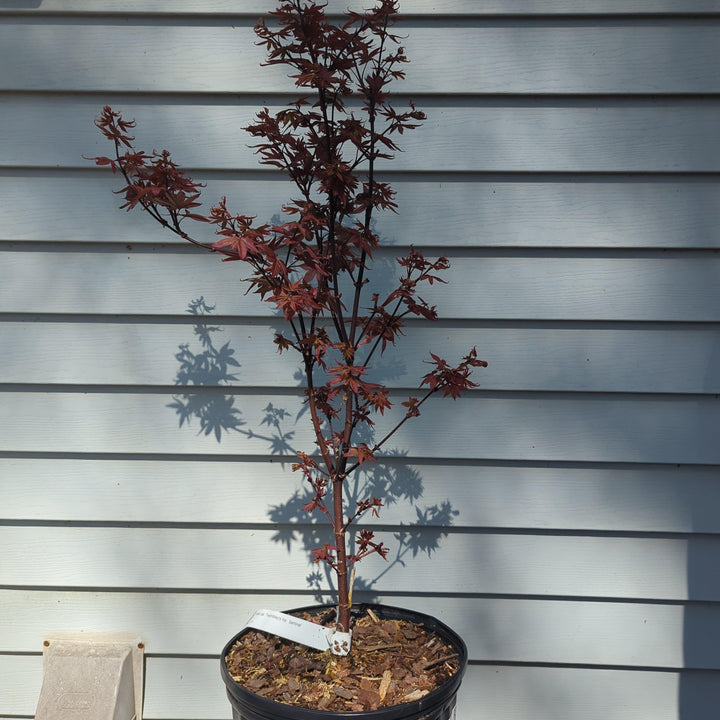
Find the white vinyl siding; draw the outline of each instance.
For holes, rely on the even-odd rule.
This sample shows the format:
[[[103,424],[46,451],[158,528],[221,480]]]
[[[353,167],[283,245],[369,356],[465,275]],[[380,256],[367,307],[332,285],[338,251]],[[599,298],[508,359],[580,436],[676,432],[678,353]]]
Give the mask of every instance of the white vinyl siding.
[[[383,172],[398,190],[399,213],[377,219],[386,248],[376,256],[387,278],[396,252],[413,245],[450,258],[449,284],[423,293],[442,316],[438,324],[413,323],[378,371],[400,401],[416,387],[429,349],[453,357],[474,344],[490,367],[477,373],[482,386],[455,403],[440,399],[392,442],[396,454],[378,463],[409,497],[390,504],[373,523],[391,546],[390,567],[373,557],[360,566],[364,597],[432,613],[456,628],[469,643],[470,667],[459,696],[458,720],[716,720],[720,696],[720,170],[720,0],[401,0],[410,66],[401,91],[429,116],[421,128],[401,137],[403,152]],[[317,540],[307,517],[286,506],[300,483],[290,470],[291,449],[312,447],[304,417],[294,422],[302,399],[292,355],[276,356],[271,340],[283,322],[243,289],[241,268],[179,243],[141,214],[118,210],[118,179],[83,158],[112,152],[92,123],[104,103],[138,120],[138,146],[169,150],[206,188],[208,203],[225,193],[229,206],[270,220],[290,194],[288,182],[259,166],[242,128],[261,106],[280,107],[294,90],[279,68],[258,68],[263,52],[253,45],[252,24],[273,0],[11,0],[0,4],[0,720],[33,717],[42,681],[42,642],[47,632],[135,630],[146,642],[145,718],[149,720],[225,720],[231,713],[219,675],[218,652],[257,607],[289,608],[314,602],[306,549]],[[209,325],[215,349],[229,343],[235,380],[188,389],[175,386],[180,349],[201,353],[199,334]],[[235,413],[235,430],[202,433],[196,417],[180,428],[172,398],[189,393]],[[186,313],[188,303],[202,296],[216,311],[205,319]],[[289,413],[276,425],[266,423],[269,407]],[[329,0],[332,12],[342,11],[348,0]]]

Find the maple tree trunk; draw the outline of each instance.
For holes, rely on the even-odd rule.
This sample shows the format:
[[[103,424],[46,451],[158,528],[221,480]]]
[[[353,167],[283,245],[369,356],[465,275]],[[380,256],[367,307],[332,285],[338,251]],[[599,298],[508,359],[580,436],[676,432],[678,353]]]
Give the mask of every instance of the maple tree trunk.
[[[335,529],[335,538],[337,565],[338,599],[338,614],[337,621],[338,629],[342,632],[348,632],[350,623],[350,597],[348,583],[348,567],[346,547],[346,530],[344,526],[343,499],[343,479],[333,479],[333,521]]]

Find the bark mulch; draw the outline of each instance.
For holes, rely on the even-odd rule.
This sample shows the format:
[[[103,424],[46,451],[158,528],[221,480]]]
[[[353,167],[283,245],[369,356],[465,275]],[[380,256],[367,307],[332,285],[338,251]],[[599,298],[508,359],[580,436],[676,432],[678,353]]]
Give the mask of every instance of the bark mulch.
[[[280,703],[337,712],[373,710],[419,699],[441,685],[459,670],[459,658],[454,648],[435,633],[406,620],[380,619],[371,611],[356,619],[353,628],[353,645],[350,655],[341,657],[309,648],[260,631],[251,630],[241,637],[226,657],[226,665],[232,678],[251,692]],[[304,611],[299,617],[331,626],[331,618],[316,617]]]

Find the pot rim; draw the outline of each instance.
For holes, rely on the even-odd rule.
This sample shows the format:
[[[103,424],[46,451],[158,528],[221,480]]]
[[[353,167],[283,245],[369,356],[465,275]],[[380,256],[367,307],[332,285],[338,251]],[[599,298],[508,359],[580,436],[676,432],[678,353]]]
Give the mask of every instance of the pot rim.
[[[397,618],[405,618],[429,627],[453,644],[459,655],[459,667],[457,672],[440,686],[418,700],[401,703],[372,710],[352,711],[328,711],[289,705],[265,698],[252,692],[232,679],[227,669],[225,659],[233,646],[241,636],[252,629],[244,628],[227,642],[220,657],[221,674],[229,696],[239,701],[244,701],[267,713],[271,717],[279,712],[276,708],[281,708],[285,716],[291,720],[307,720],[320,717],[330,720],[347,717],[356,720],[391,720],[396,717],[400,718],[409,717],[408,708],[413,707],[419,713],[437,706],[456,695],[462,681],[467,665],[468,656],[466,644],[460,636],[445,623],[430,615],[413,610],[383,604],[359,603],[352,613],[359,616],[367,607],[380,615],[385,615],[388,619]],[[286,611],[288,613],[335,608],[333,604],[304,606]]]

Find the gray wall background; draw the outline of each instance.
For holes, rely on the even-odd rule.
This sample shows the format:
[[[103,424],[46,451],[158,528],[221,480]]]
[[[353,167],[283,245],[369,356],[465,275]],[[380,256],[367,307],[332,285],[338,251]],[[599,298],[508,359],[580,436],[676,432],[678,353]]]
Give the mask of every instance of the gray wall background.
[[[397,440],[396,453],[363,482],[393,482],[393,500],[379,521],[395,553],[392,562],[361,565],[362,596],[431,612],[457,628],[468,641],[472,661],[459,701],[458,720],[711,720],[720,702],[719,339],[720,3],[712,1],[405,0],[408,76],[403,88],[429,116],[424,126],[403,139],[404,152],[386,173],[399,192],[400,213],[378,223],[388,246],[378,259],[389,273],[393,255],[412,243],[453,261],[448,284],[435,296],[442,321],[430,327],[417,323],[379,371],[400,392],[416,385],[427,349],[459,353],[474,343],[491,366],[480,375],[481,388],[455,404],[442,401]],[[146,640],[145,718],[220,719],[231,715],[216,667],[219,650],[257,607],[287,608],[314,601],[306,551],[318,532],[290,503],[299,487],[287,464],[294,447],[307,448],[293,359],[274,357],[271,340],[279,321],[243,292],[237,268],[179,245],[144,218],[118,210],[114,179],[82,158],[108,153],[92,123],[104,103],[138,120],[138,145],[168,149],[206,185],[210,202],[225,193],[233,207],[270,219],[289,191],[282,179],[260,169],[240,129],[261,105],[282,105],[293,86],[277,69],[260,69],[251,26],[272,4],[263,0],[7,1],[0,5],[0,529],[0,717],[33,717],[42,678],[41,642],[52,631],[135,630]],[[200,298],[215,310],[206,318],[187,309]]]

